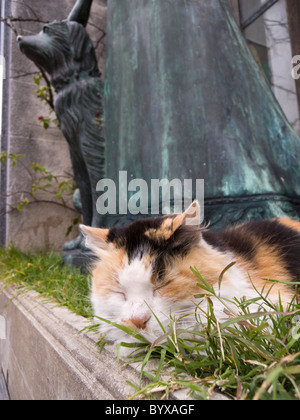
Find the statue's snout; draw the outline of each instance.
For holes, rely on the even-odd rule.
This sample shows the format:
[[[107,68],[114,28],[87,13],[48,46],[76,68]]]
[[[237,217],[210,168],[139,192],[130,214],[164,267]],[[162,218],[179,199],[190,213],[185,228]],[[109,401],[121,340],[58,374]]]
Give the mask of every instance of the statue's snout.
[[[30,59],[35,62],[36,62],[41,59],[40,58],[47,50],[46,46],[43,42],[43,40],[39,33],[34,35],[32,35],[26,36],[18,35],[16,39],[19,47],[22,53],[24,54]],[[43,62],[44,63],[39,63],[42,65],[46,64]]]

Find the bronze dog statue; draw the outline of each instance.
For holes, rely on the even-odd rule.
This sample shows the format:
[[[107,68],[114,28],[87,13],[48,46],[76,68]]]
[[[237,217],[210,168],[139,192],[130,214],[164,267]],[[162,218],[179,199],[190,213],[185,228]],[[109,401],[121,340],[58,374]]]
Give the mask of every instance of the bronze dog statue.
[[[92,0],[78,0],[67,19],[46,24],[41,32],[32,36],[18,37],[18,41],[21,52],[46,72],[50,77],[51,84],[57,93],[55,104],[55,110],[62,131],[68,143],[75,177],[81,195],[83,219],[85,224],[96,227],[100,226],[100,216],[97,212],[96,207],[97,194],[96,185],[104,176],[104,141],[102,121],[103,110],[102,106],[103,86],[93,45],[85,29],[88,21]]]

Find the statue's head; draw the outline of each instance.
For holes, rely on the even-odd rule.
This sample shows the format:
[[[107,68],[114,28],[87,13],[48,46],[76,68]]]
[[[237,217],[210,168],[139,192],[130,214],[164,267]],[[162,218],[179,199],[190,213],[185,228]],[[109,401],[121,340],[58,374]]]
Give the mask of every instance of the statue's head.
[[[29,36],[19,36],[18,41],[20,49],[25,55],[39,67],[50,75],[52,83],[58,90],[64,85],[81,77],[82,74],[93,76],[99,76],[99,72],[96,57],[92,43],[85,29],[88,17],[89,9],[92,1],[78,0],[67,20],[57,21],[44,25],[42,31],[35,35]]]

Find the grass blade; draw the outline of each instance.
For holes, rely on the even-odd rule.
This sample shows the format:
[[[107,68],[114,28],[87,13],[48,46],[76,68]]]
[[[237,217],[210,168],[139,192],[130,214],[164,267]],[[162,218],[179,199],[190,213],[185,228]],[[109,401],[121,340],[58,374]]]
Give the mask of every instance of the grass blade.
[[[104,322],[112,326],[121,330],[127,334],[133,337],[138,340],[144,342],[142,343],[150,344],[148,340],[140,334],[134,331],[127,327],[108,320],[104,318],[98,317],[94,317],[96,318],[103,322]]]

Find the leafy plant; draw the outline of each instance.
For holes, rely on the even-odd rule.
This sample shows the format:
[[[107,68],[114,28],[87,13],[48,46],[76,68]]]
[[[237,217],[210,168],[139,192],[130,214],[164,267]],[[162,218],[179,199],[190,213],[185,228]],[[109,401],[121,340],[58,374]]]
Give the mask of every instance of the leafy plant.
[[[4,151],[0,153],[0,161],[2,161],[5,165],[7,162],[7,160],[10,160],[12,167],[15,167],[17,163],[20,158],[24,157],[24,155],[20,154],[19,155],[15,155],[11,153],[7,154],[7,153],[8,152]]]
[[[52,122],[54,126],[59,126],[58,118],[51,118],[50,116],[54,110],[54,101],[53,92],[52,88],[48,79],[44,73],[40,73],[33,76],[34,82],[38,87],[34,92],[41,101],[45,105],[49,106],[49,117],[39,116],[38,121],[42,124],[43,128],[47,130],[51,125]],[[44,82],[42,81],[46,81],[46,86],[40,83]]]
[[[6,198],[18,197],[14,203],[10,202],[9,205],[9,211],[14,211],[16,210],[20,212],[25,208],[33,204],[40,203],[45,203],[58,205],[70,210],[78,216],[72,219],[71,224],[67,231],[67,237],[77,223],[78,225],[80,218],[78,213],[73,207],[69,206],[67,201],[73,194],[76,188],[76,185],[73,176],[67,175],[55,175],[42,164],[34,162],[32,162],[28,168],[23,162],[24,155],[7,154],[7,152],[2,152],[0,155],[0,160],[4,163],[10,162],[13,168],[18,164],[22,166],[24,171],[30,179],[30,190],[16,190],[6,195]]]

